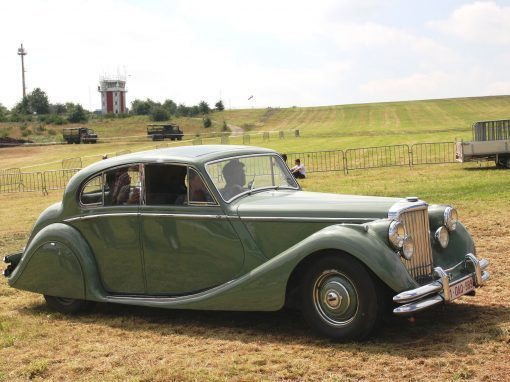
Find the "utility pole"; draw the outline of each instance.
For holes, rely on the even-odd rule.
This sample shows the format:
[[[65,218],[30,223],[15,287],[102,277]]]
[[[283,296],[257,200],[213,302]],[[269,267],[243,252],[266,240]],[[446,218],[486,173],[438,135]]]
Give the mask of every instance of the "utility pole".
[[[22,56],[21,57],[22,73],[22,84],[23,98],[27,97],[26,96],[25,74],[24,63],[24,56],[28,54],[24,48],[22,43],[20,48],[18,48],[18,55]]]

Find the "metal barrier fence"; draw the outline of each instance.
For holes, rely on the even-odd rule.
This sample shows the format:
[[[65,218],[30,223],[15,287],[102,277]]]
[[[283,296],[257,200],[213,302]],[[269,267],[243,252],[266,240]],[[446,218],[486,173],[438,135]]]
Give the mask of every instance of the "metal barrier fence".
[[[346,174],[352,170],[399,166],[409,166],[429,164],[455,163],[455,142],[440,142],[436,143],[423,143],[415,144],[410,147],[406,145],[385,146],[339,150],[300,152],[287,153],[287,163],[289,167],[293,166],[295,159],[300,159],[305,166],[307,173],[342,171]],[[70,179],[80,168],[64,168],[60,170],[51,170],[40,172],[23,172],[17,167],[0,171],[0,193],[27,192],[39,191],[46,193],[50,190],[64,189]],[[69,158],[62,161],[62,166],[78,165],[82,158]],[[243,143],[249,143],[249,135],[243,135]],[[201,144],[202,139],[197,137],[195,144]],[[229,137],[221,136],[222,142]],[[164,146],[160,143],[158,147]]]
[[[415,144],[411,146],[412,165],[431,164],[452,163],[456,163],[455,156],[455,144],[452,142],[440,142],[438,143],[425,143]]]
[[[21,170],[18,168],[10,168],[0,172],[0,192],[17,192],[21,191],[22,183]]]
[[[42,172],[8,172],[9,170],[0,172],[0,193],[31,192],[38,192],[47,193],[51,190],[57,190],[64,189],[70,179],[79,169],[64,169],[62,170],[49,170]]]
[[[286,154],[287,156],[287,163],[289,167],[293,166],[296,159],[299,159],[305,166],[307,173],[321,172],[344,171],[344,152],[341,150],[333,150],[329,151],[303,152],[295,152]]]
[[[345,168],[347,172],[350,170],[376,168],[399,166],[411,166],[409,145],[395,145],[393,146],[384,146],[364,148],[347,149],[345,152]]]

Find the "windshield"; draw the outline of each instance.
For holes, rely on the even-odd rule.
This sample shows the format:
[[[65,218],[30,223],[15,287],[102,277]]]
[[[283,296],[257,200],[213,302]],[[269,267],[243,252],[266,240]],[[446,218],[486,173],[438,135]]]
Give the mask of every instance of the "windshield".
[[[280,157],[273,155],[260,155],[262,156],[238,157],[224,160],[207,164],[206,168],[214,184],[220,193],[223,199],[227,202],[242,194],[260,189],[273,188],[292,188],[297,189],[298,185]]]

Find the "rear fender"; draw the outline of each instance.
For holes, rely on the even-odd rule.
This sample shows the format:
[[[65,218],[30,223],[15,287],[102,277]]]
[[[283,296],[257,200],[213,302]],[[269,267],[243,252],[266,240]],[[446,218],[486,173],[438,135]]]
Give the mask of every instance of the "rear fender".
[[[8,282],[12,287],[48,295],[60,297],[82,299],[99,300],[105,293],[102,287],[97,267],[91,249],[77,230],[70,226],[60,223],[54,223],[43,228],[37,233],[23,253],[21,259],[9,277]]]

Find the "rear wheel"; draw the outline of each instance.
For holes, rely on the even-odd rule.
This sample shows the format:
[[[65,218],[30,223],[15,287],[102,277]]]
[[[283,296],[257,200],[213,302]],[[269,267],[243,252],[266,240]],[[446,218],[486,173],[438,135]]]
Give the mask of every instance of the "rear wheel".
[[[68,314],[72,314],[82,312],[90,309],[94,304],[93,302],[83,300],[68,298],[56,297],[52,296],[44,295],[47,305],[52,309],[59,312]]]
[[[345,254],[340,253],[321,258],[316,261],[305,275],[301,287],[301,304],[304,317],[310,326],[321,335],[338,340],[355,340],[362,339],[369,335],[377,321],[379,309],[379,300],[376,285],[370,274],[360,262]]]

